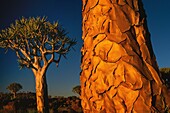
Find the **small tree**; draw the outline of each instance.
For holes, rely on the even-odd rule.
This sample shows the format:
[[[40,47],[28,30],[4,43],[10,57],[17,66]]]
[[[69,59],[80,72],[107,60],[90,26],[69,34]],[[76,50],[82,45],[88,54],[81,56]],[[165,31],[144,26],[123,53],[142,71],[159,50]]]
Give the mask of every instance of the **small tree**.
[[[8,86],[7,87],[8,90],[13,94],[13,98],[16,98],[16,93],[20,90],[22,89],[22,85],[21,85],[18,83],[13,83]]]
[[[79,85],[74,87],[73,86],[72,92],[73,92],[79,95],[81,94],[81,86]]]
[[[164,81],[165,81],[166,86],[167,84],[168,89],[170,89],[170,68],[160,68],[160,72]]]
[[[0,46],[1,48],[5,48],[7,50],[8,48],[14,50],[18,58],[18,62],[22,70],[23,67],[30,68],[33,72],[35,76],[36,88],[37,108],[38,112],[44,113],[48,113],[49,112],[48,105],[48,96],[46,78],[46,73],[47,69],[52,62],[56,63],[57,67],[59,63],[62,56],[66,57],[66,55],[69,51],[72,46],[76,44],[76,40],[72,40],[67,36],[67,32],[58,24],[58,22],[51,23],[47,21],[45,17],[41,18],[40,17],[34,18],[32,17],[28,19],[27,19],[23,17],[19,20],[15,20],[15,24],[11,24],[11,26],[6,29],[1,31],[0,36]]]

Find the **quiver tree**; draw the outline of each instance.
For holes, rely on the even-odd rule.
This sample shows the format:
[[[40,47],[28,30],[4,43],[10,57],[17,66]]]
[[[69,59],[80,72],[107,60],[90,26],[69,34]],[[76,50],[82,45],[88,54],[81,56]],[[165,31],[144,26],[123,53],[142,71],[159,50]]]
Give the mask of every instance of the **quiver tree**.
[[[84,44],[82,48],[82,61],[81,68],[82,70],[80,80],[81,78],[81,92],[82,106],[85,113],[132,113],[130,112],[137,113],[166,112],[165,111],[168,105],[168,97],[166,92],[167,90],[161,79],[160,80],[159,72],[154,53],[152,49],[149,32],[147,27],[145,11],[144,12],[142,1],[140,0],[82,0],[83,3],[82,8],[82,14],[83,18],[82,27],[83,34],[82,35],[82,39],[84,40]]]
[[[72,92],[77,94],[80,95],[81,95],[81,87],[82,86],[78,85],[74,87],[73,86]]]
[[[166,85],[167,85],[168,89],[170,89],[170,68],[160,68],[160,72],[163,79],[164,80]]]
[[[16,93],[20,90],[22,89],[22,85],[21,85],[18,83],[12,83],[8,86],[7,87],[7,88],[13,95],[14,100],[16,97]]]
[[[15,20],[15,24],[11,24],[11,26],[6,29],[1,31],[0,36],[0,46],[1,48],[10,49],[14,50],[18,58],[18,62],[21,68],[30,68],[33,72],[35,76],[36,89],[37,107],[38,112],[44,113],[48,113],[49,112],[48,107],[48,96],[46,78],[46,73],[47,69],[52,62],[56,63],[57,67],[59,63],[62,56],[66,56],[70,49],[76,42],[72,40],[67,36],[67,32],[58,24],[58,22],[51,23],[44,18],[36,17],[38,18],[31,18],[27,19],[23,17],[19,20]]]

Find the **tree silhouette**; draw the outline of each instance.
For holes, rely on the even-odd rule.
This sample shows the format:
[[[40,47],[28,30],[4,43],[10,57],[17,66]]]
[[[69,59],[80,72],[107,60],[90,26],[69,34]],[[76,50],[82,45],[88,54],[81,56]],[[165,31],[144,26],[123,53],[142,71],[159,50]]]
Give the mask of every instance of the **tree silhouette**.
[[[20,90],[22,89],[22,85],[21,85],[18,83],[13,83],[8,86],[7,87],[8,90],[13,94],[13,98],[16,98],[16,93]]]
[[[160,68],[160,72],[164,81],[168,88],[169,90],[170,88],[170,68]]]
[[[74,87],[73,86],[72,92],[77,93],[79,96],[81,93],[81,87],[82,86],[78,85]]]
[[[35,17],[25,18],[23,17],[19,20],[15,20],[15,24],[11,24],[11,26],[1,31],[0,36],[0,47],[6,49],[6,50],[10,49],[14,50],[18,58],[18,62],[20,66],[21,69],[25,67],[30,68],[33,72],[35,76],[36,88],[37,108],[38,112],[48,113],[49,112],[48,105],[48,95],[46,79],[46,72],[50,64],[54,62],[58,66],[62,56],[66,58],[66,54],[70,51],[70,48],[74,46],[76,43],[76,41],[71,39],[67,36],[67,32],[64,30],[62,26],[57,23],[59,22],[50,23],[47,19],[46,17],[41,18],[39,17],[33,18]]]

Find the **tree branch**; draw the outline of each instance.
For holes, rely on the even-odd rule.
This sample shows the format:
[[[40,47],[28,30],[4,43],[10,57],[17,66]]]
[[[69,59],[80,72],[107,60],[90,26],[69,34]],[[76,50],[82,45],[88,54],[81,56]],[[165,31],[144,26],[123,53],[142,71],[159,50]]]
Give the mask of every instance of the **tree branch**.
[[[25,51],[20,48],[21,49],[19,49],[24,56],[29,60],[31,60],[30,56],[25,52],[27,51]]]
[[[54,45],[54,44],[50,46],[52,46],[51,50],[52,54],[51,52],[51,57],[48,61],[48,64],[52,63],[55,57],[54,49]]]
[[[62,45],[59,45],[61,46],[57,49],[51,50],[46,50],[46,54],[58,53],[59,52],[63,49],[64,45],[63,43]],[[55,45],[55,47],[56,47],[56,46]]]
[[[48,63],[46,56],[46,52],[44,50],[43,52],[42,46],[38,49],[40,49],[42,59],[44,63],[44,65],[47,65]]]
[[[61,59],[61,54],[60,54],[57,60],[52,61],[55,62],[57,67],[58,67],[59,63]]]
[[[29,19],[22,18],[21,20],[16,20],[16,23],[11,25],[12,26],[0,32],[0,47],[7,49],[9,48],[15,51],[21,66],[28,67],[33,69],[33,71],[39,70],[46,70],[46,69],[53,61],[58,66],[61,56],[65,56],[68,51],[69,51],[70,47],[74,45],[74,41],[70,40],[69,37],[66,36],[67,34],[63,28],[56,23],[52,24],[44,19],[36,18],[38,19],[33,18],[29,18]]]

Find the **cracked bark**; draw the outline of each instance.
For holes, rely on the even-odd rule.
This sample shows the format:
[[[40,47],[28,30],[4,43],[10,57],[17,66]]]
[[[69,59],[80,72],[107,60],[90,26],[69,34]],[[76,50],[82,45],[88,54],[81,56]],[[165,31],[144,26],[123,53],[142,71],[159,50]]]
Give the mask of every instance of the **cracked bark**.
[[[32,70],[35,76],[36,89],[36,93],[37,109],[38,113],[49,113],[48,97],[48,90],[46,78],[46,69],[41,68],[40,67],[37,71],[33,69],[34,70]]]
[[[83,0],[82,11],[83,20],[82,24],[83,26],[82,28],[83,32],[82,39],[84,40],[84,44],[82,48],[82,61],[81,68],[82,70],[80,80],[81,78],[81,92],[82,106],[85,113],[122,113],[126,112],[131,113],[131,112],[138,113],[164,112],[166,105],[168,105],[168,100],[167,91],[159,75],[159,70],[156,61],[155,57],[150,40],[150,35],[147,27],[146,16],[141,0]]]

